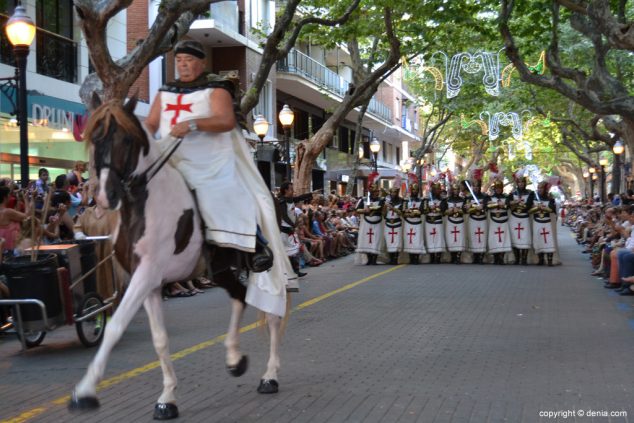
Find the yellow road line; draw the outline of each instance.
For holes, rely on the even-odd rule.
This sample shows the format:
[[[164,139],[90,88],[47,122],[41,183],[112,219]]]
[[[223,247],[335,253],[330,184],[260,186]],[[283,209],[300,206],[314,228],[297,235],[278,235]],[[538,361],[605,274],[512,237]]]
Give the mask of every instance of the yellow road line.
[[[349,290],[357,286],[401,268],[406,265],[398,265],[349,284],[307,301],[293,308],[291,312],[299,311],[335,295]],[[105,380],[100,382],[97,389],[102,390],[122,382],[133,378],[148,372],[156,368],[160,367],[160,362],[157,360]],[[47,411],[52,407],[66,404],[70,399],[70,394],[51,401],[49,404],[31,409],[12,418],[0,420],[0,423],[23,423]],[[171,354],[172,361],[177,361],[203,349],[213,346],[223,341],[226,337],[226,333],[211,339],[172,354]],[[244,333],[248,332],[258,327],[260,323],[256,322],[241,328],[239,332]]]

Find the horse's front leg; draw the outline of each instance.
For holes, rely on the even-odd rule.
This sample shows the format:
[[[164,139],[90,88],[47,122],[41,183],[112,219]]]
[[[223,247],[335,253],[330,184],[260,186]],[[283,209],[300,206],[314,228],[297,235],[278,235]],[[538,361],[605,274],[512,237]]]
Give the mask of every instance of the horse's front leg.
[[[102,379],[109,355],[143,302],[151,289],[150,285],[159,283],[161,276],[152,271],[152,266],[142,263],[133,274],[130,284],[119,306],[106,326],[104,337],[96,355],[83,378],[75,387],[69,405],[69,410],[87,410],[99,408],[99,403],[96,396],[96,389],[98,382]]]
[[[280,331],[282,319],[278,316],[272,314],[266,313],[266,319],[269,331],[270,343],[270,354],[267,366],[267,371],[263,376],[258,387],[257,392],[265,394],[272,393],[277,393],[279,386],[277,377],[277,373],[280,367],[279,348],[281,333]]]
[[[241,300],[234,298],[231,299],[232,308],[232,312],[226,338],[225,339],[224,344],[226,348],[226,362],[227,368],[230,374],[235,377],[238,377],[242,375],[246,372],[248,365],[248,359],[246,355],[242,355],[239,348],[239,330],[243,314],[245,309],[245,305]]]
[[[161,293],[161,287],[154,289],[144,301],[144,307],[148,316],[154,346],[160,362],[163,374],[163,391],[155,406],[154,415],[154,419],[159,420],[163,420],[172,419],[178,417],[178,409],[176,403],[175,391],[177,384],[177,380],[173,365],[169,351],[169,343],[167,333],[164,322],[164,317]]]

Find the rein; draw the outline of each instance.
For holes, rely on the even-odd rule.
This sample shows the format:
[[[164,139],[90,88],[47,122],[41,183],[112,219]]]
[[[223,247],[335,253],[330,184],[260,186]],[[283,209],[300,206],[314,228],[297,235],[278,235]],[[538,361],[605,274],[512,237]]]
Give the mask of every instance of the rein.
[[[126,180],[121,180],[124,192],[129,195],[134,185],[145,179],[146,186],[150,181],[162,168],[165,165],[182,142],[184,138],[179,137],[170,147],[162,152],[154,163],[151,164],[145,171]]]

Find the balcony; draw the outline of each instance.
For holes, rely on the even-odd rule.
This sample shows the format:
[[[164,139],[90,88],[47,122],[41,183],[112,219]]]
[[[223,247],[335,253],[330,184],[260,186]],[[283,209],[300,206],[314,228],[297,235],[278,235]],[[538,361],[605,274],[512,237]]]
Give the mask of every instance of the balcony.
[[[36,61],[38,74],[51,77],[60,80],[73,83],[77,82],[77,43],[65,37],[38,28],[36,36],[36,46],[37,56]]]
[[[349,87],[349,82],[344,79],[340,76],[320,63],[306,55],[292,48],[286,58],[277,62],[277,71],[301,76],[306,79],[340,97],[343,98]],[[392,116],[391,110],[385,105],[377,100],[373,97],[370,102],[368,108],[368,112],[381,119],[387,122],[391,122]]]

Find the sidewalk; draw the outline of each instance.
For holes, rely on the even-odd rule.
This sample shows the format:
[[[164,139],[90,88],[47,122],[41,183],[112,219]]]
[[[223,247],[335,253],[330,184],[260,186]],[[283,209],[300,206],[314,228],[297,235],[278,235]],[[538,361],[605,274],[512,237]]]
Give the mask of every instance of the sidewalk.
[[[298,305],[360,280],[358,284],[294,311],[281,352],[280,393],[268,397],[254,392],[267,360],[266,337],[252,330],[242,335],[242,349],[249,354],[251,369],[239,379],[231,378],[224,369],[224,347],[219,343],[200,349],[175,362],[179,383],[181,422],[438,422],[535,421],[624,422],[634,419],[631,356],[634,346],[634,300],[617,296],[602,288],[602,283],[590,276],[590,266],[566,228],[558,228],[563,265],[558,267],[473,265],[355,266],[351,256],[309,270],[293,305]],[[153,405],[161,390],[160,369],[149,370],[100,391],[101,408],[96,414],[70,416],[63,405],[50,405],[51,401],[68,394],[96,350],[84,350],[70,327],[48,334],[43,347],[20,354],[18,341],[0,339],[0,395],[3,405],[0,415],[4,419],[43,406],[47,411],[22,421],[61,422],[123,422],[150,421]],[[172,352],[177,352],[225,333],[230,306],[223,291],[214,289],[204,294],[166,302]],[[144,314],[140,312],[113,354],[105,378],[142,366],[155,360]],[[600,417],[603,412],[627,411],[627,417]],[[256,319],[252,309],[243,322],[243,327]],[[364,281],[367,276],[390,270],[386,274]],[[599,415],[593,418],[579,416],[579,411]],[[544,417],[549,413],[559,412],[557,419]]]

